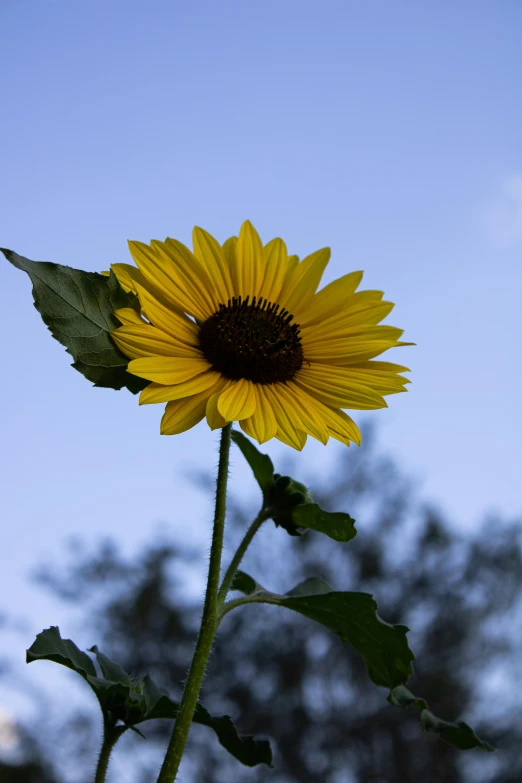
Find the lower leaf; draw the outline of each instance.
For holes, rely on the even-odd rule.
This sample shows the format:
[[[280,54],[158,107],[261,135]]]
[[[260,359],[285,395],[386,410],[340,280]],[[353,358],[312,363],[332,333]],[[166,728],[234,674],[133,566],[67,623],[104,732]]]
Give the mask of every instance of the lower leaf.
[[[37,660],[51,660],[77,672],[89,685],[95,693],[105,718],[119,719],[127,728],[133,729],[142,736],[136,725],[152,719],[175,719],[180,705],[159,689],[148,675],[140,679],[128,674],[123,668],[103,654],[95,646],[90,649],[96,656],[102,676],[98,676],[92,659],[70,640],[62,639],[58,627],[51,627],[37,635],[35,642],[27,651],[27,663]],[[239,735],[229,715],[213,717],[202,705],[198,705],[192,722],[210,727],[215,732],[221,745],[242,764],[251,767],[261,764],[272,765],[272,756],[268,740],[258,740],[250,736]]]
[[[488,752],[494,752],[495,748],[488,743],[480,739],[470,726],[464,722],[453,723],[440,719],[429,710],[427,702],[423,699],[415,696],[404,686],[399,686],[391,690],[388,700],[392,705],[405,709],[412,707],[416,708],[420,714],[420,722],[423,729],[440,735],[444,741],[457,748],[463,750],[478,748]]]

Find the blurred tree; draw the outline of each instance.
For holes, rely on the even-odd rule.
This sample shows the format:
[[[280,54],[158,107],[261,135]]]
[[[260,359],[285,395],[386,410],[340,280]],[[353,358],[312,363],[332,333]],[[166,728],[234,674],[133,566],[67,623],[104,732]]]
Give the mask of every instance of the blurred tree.
[[[513,619],[520,610],[519,591],[522,578],[520,526],[492,518],[469,536],[453,532],[437,509],[420,505],[415,494],[394,463],[377,455],[372,431],[365,431],[363,449],[346,451],[322,489],[313,483],[314,496],[326,507],[347,511],[358,520],[358,538],[342,546],[311,532],[296,540],[267,522],[245,563],[245,569],[270,589],[284,590],[310,575],[319,575],[339,589],[355,589],[375,594],[384,620],[411,625],[410,644],[417,656],[412,691],[426,699],[435,713],[448,720],[468,719],[480,735],[497,745],[498,754],[461,753],[420,728],[416,711],[404,712],[387,704],[385,691],[372,685],[359,658],[333,634],[297,615],[269,606],[245,607],[228,615],[221,628],[202,696],[210,711],[230,713],[241,732],[270,737],[274,751],[274,770],[241,768],[202,727],[193,727],[186,757],[184,780],[211,783],[239,780],[249,783],[318,783],[412,783],[422,778],[423,783],[512,783],[522,780],[519,725],[513,711],[521,708],[522,698],[513,691],[518,679],[516,652],[520,653],[520,638],[512,633]],[[71,567],[41,570],[38,579],[59,596],[80,606],[100,648],[128,669],[140,673],[147,671],[173,696],[186,671],[196,632],[200,601],[181,599],[183,579],[196,554],[175,543],[153,541],[133,562],[122,557],[113,543],[105,542],[95,554],[76,549]],[[98,740],[99,727],[95,713],[71,716],[61,734],[61,741],[78,760],[78,781],[82,781]],[[147,761],[142,760],[138,737],[125,737],[127,754],[133,752],[136,783],[153,783],[170,726],[149,723]],[[231,506],[230,530],[239,538],[253,510]],[[5,782],[47,783],[48,778],[6,776]]]

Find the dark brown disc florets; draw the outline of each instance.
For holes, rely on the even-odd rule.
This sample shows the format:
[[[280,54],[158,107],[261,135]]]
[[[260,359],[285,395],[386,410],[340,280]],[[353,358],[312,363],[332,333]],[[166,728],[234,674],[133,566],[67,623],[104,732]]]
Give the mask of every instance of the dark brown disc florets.
[[[200,348],[215,370],[230,379],[247,379],[260,384],[268,384],[291,380],[303,364],[303,353],[298,324],[292,323],[294,315],[263,298],[249,300],[248,295],[243,301],[241,297],[233,297],[226,305],[220,304],[218,310],[201,325],[199,335]]]

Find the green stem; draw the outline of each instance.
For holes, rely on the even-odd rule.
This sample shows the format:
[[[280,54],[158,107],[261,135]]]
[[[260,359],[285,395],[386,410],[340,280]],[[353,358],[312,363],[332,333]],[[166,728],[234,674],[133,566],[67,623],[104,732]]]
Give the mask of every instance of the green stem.
[[[260,595],[253,594],[226,602],[222,608],[221,613],[221,618],[234,609],[251,603],[262,603],[267,604],[280,605],[283,597],[279,595],[266,592],[264,592]]]
[[[218,601],[220,606],[222,606],[230,589],[233,579],[244,556],[252,540],[262,525],[269,517],[266,509],[263,505],[263,507],[247,531],[240,544],[224,576],[218,595]]]
[[[102,745],[99,756],[96,771],[94,783],[104,783],[105,781],[111,752],[118,740],[126,730],[127,726],[115,726],[107,721],[109,720],[104,720],[104,733]]]
[[[229,461],[231,425],[227,424],[222,430],[219,458],[213,531],[206,592],[199,635],[170,741],[157,783],[174,783],[177,774],[187,739],[212,646],[219,623],[219,607],[217,598],[218,594],[226,509],[226,497]]]

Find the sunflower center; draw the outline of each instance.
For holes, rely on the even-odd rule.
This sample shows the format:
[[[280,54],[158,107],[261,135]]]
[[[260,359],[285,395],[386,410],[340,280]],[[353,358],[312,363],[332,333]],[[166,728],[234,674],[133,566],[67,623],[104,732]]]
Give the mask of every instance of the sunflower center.
[[[294,315],[263,298],[249,300],[248,295],[243,301],[241,297],[230,299],[226,305],[220,304],[218,310],[201,325],[199,335],[200,347],[205,357],[212,365],[214,369],[226,377],[235,380],[246,379],[263,385],[291,380],[303,364],[303,352],[298,324],[292,323]]]

